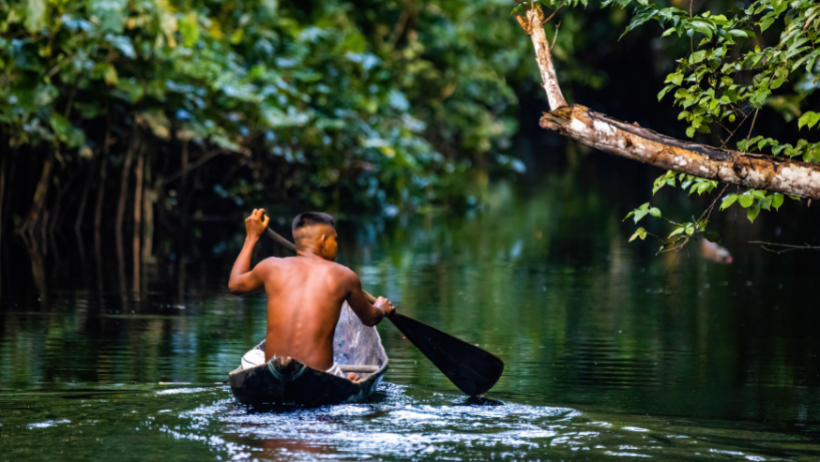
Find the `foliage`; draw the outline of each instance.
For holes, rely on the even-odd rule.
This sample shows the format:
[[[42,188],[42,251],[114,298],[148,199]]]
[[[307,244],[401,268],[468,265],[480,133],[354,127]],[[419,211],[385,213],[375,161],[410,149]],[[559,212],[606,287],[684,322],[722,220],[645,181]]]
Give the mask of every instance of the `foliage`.
[[[118,160],[136,131],[151,135],[151,146],[163,146],[171,159],[154,158],[155,179],[172,174],[161,169],[179,165],[180,144],[188,140],[203,151],[215,148],[234,155],[232,163],[245,166],[229,178],[213,178],[215,193],[238,202],[281,199],[283,194],[304,198],[319,206],[367,208],[458,199],[470,191],[466,184],[475,169],[495,165],[493,152],[506,145],[517,124],[505,113],[517,100],[504,77],[528,51],[526,40],[508,22],[492,20],[500,7],[490,0],[475,2],[455,0],[432,5],[422,1],[348,2],[337,0],[314,1],[307,5],[288,1],[142,0],[30,0],[22,2],[0,1],[0,123],[10,145],[34,153],[57,149],[69,170],[104,149],[105,126],[118,141],[111,153]]]
[[[820,85],[820,73],[817,66],[820,55],[820,7],[814,0],[760,0],[740,3],[724,12],[704,11],[698,15],[675,7],[660,7],[646,0],[614,0],[621,7],[635,6],[635,14],[624,34],[654,20],[665,29],[661,36],[683,38],[689,41],[689,52],[678,60],[677,69],[666,77],[666,85],[657,96],[660,101],[668,94],[673,94],[673,104],[681,109],[677,118],[688,122],[687,135],[692,138],[698,133],[710,133],[714,130],[724,130],[723,148],[751,116],[748,137],[735,142],[737,149],[750,152],[769,150],[772,156],[800,157],[804,162],[817,162],[820,158],[820,143],[799,139],[793,144],[760,135],[752,136],[758,112],[768,106],[782,113],[787,120],[797,119],[798,128],[814,128],[820,121],[820,114],[810,111],[801,114],[800,104]],[[752,223],[762,210],[779,210],[785,198],[780,194],[757,190],[748,190],[724,196],[719,210],[724,210],[736,203],[747,210],[747,217]],[[670,171],[655,181],[653,195],[666,185],[675,187],[676,177],[682,188],[699,194],[710,193],[717,187],[717,182]],[[708,219],[676,224],[669,238],[705,231]],[[704,214],[708,216],[717,199]]]

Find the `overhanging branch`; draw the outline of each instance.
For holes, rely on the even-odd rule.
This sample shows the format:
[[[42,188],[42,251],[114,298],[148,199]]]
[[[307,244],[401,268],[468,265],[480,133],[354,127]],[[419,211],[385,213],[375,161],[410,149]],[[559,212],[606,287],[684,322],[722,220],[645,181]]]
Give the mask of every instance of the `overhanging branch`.
[[[556,76],[548,42],[542,24],[544,15],[537,5],[527,11],[526,18],[517,15],[518,23],[531,37],[551,112],[545,113],[540,122],[541,127],[575,140],[590,147],[662,168],[713,180],[800,197],[820,199],[820,164],[810,163],[765,155],[728,150],[671,138],[641,127],[620,121],[580,105],[568,106],[563,96]]]
[[[556,109],[542,116],[540,126],[594,148],[613,154],[666,169],[684,173],[699,177],[738,185],[796,196],[820,199],[820,165],[789,159],[722,149],[700,144],[687,142],[659,134],[651,130],[622,122],[580,105],[574,105]]]

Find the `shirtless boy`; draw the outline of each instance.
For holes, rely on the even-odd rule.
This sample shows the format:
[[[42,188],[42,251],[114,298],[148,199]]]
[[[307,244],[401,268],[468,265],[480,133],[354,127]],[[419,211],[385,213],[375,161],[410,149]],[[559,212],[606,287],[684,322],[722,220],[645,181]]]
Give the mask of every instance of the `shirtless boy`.
[[[350,269],[334,262],[337,252],[336,231],[333,217],[325,213],[311,212],[300,214],[294,219],[292,229],[298,256],[286,258],[267,258],[251,269],[251,256],[255,245],[267,228],[270,218],[264,215],[264,209],[255,209],[245,221],[247,234],[244,245],[231,271],[228,290],[235,295],[247,294],[264,286],[268,298],[267,311],[267,333],[264,360],[269,361],[273,356],[295,358],[313,369],[324,370],[344,378],[340,369],[333,361],[332,341],[343,303],[347,301],[351,309],[366,326],[374,326],[395,310],[390,301],[380,296],[372,306],[366,299],[358,276]],[[358,379],[353,373],[346,377],[351,380]]]

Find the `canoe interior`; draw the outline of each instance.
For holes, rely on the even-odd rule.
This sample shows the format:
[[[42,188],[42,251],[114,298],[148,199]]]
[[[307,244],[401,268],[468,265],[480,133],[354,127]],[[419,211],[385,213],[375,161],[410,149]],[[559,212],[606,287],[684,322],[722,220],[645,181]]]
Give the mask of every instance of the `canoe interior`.
[[[365,327],[345,302],[333,337],[334,360],[344,371],[353,372],[363,377],[358,383],[304,366],[304,371],[293,381],[281,381],[272,375],[266,364],[246,369],[238,368],[229,374],[229,382],[234,395],[242,404],[290,404],[310,406],[357,402],[367,399],[375,390],[382,379],[388,367],[388,359],[376,327]],[[254,348],[264,350],[265,342],[263,341]],[[299,361],[294,361],[297,370],[303,366]]]

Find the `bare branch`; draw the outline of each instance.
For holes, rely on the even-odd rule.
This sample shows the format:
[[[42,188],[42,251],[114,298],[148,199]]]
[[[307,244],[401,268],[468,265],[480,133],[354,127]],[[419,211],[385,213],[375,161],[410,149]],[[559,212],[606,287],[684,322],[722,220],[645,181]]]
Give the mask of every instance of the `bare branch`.
[[[157,188],[161,188],[166,186],[184,174],[189,172],[197,168],[218,155],[223,153],[225,151],[221,148],[217,148],[206,154],[196,161],[192,163],[185,168],[172,174],[161,182]]]
[[[793,245],[776,243],[761,241],[748,241],[748,243],[753,244],[760,244],[763,249],[767,251],[779,254],[786,252],[797,250],[816,250],[820,251],[820,246],[812,246],[808,244],[800,245]],[[781,247],[786,248],[783,250],[776,250],[765,247],[767,246]]]
[[[735,129],[734,131],[730,131],[730,133],[729,137],[725,140],[721,146],[721,148],[725,147],[728,142],[745,122],[751,114],[752,113],[748,113],[738,125]]]
[[[559,8],[554,11],[551,15],[542,22],[542,25],[547,23],[548,22],[562,9],[564,5],[562,4]]]
[[[749,133],[747,136],[747,143],[751,137],[751,136],[756,120],[759,110],[760,109],[756,109],[754,114],[755,114],[750,128]]]

